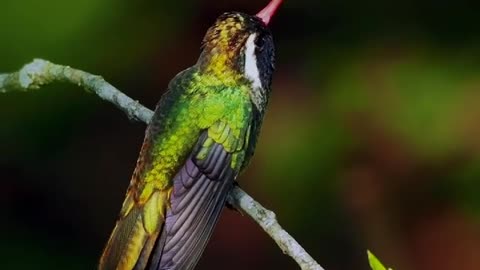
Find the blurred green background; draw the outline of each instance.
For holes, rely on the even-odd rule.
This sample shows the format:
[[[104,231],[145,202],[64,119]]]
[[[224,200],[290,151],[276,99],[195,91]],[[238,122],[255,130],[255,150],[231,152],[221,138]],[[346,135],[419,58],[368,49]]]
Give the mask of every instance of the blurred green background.
[[[240,180],[244,189],[277,214],[282,225],[328,270],[367,269],[366,248],[371,249],[386,264],[401,270],[480,270],[480,54],[479,5],[466,1],[401,0],[387,1],[287,0],[272,25],[277,48],[277,67],[272,98],[254,162]],[[0,95],[0,231],[0,269],[94,269],[117,216],[143,139],[144,125],[131,121],[113,106],[71,85],[56,84],[35,92]],[[100,74],[127,94],[153,109],[172,76],[196,62],[203,33],[223,11],[235,10],[257,13],[268,1],[181,0],[177,1],[59,0],[0,0],[0,72],[13,71],[37,57]],[[225,210],[221,221],[197,269],[298,269],[249,218]]]

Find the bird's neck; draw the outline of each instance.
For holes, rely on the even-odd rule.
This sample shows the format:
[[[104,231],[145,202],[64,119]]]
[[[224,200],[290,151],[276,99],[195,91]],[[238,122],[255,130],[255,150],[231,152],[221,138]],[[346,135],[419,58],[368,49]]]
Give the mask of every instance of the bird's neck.
[[[240,85],[243,85],[247,87],[252,103],[256,106],[259,111],[263,112],[268,100],[268,92],[261,85],[246,78],[245,74],[240,70],[244,70],[245,60],[235,56],[239,54],[228,50],[220,50],[218,47],[212,50],[204,50],[201,55],[197,64],[202,81],[210,85],[220,85],[228,87],[236,87]]]
[[[219,82],[228,86],[232,86],[240,83],[244,79],[242,74],[238,70],[238,65],[241,63],[237,63],[236,58],[233,52],[223,51],[219,51],[215,50],[213,51],[204,51],[201,55],[197,64],[201,73],[206,76],[215,78]]]

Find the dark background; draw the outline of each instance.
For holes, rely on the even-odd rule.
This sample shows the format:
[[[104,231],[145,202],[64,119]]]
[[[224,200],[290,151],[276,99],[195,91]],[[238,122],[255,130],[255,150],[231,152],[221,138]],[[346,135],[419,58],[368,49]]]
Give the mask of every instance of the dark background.
[[[371,249],[387,264],[398,270],[480,270],[480,54],[479,5],[464,1],[324,1],[287,0],[272,24],[277,50],[277,71],[274,78],[274,90],[256,155],[250,167],[240,180],[245,190],[277,214],[281,223],[327,270],[367,269],[366,248]],[[117,216],[143,139],[144,124],[131,121],[112,105],[72,85],[56,84],[35,92],[0,94],[0,269],[94,269]],[[233,10],[257,13],[268,1],[179,0],[175,1],[61,0],[0,0],[0,72],[11,72],[37,57],[100,74],[117,87],[152,109],[171,78],[178,72],[196,62],[203,33],[220,13]],[[297,269],[295,263],[283,254],[253,221],[227,209],[197,269]]]

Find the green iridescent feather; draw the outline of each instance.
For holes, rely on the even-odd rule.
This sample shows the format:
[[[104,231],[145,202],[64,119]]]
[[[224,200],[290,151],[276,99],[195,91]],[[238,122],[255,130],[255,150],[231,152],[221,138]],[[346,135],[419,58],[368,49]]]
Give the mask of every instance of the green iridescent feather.
[[[270,34],[261,19],[240,13],[226,13],[219,18],[214,26],[209,29],[205,38],[202,53],[196,65],[180,73],[170,83],[168,89],[159,102],[147,130],[144,142],[117,222],[101,258],[99,269],[117,269],[122,270],[139,269],[193,269],[206,245],[225,203],[227,195],[240,171],[245,168],[253,153],[263,117],[264,108],[260,108],[252,102],[252,92],[260,89],[252,89],[252,81],[245,77],[245,42],[249,36],[264,36],[262,42],[270,46],[265,48],[266,59],[273,61],[273,51]],[[274,64],[267,62],[262,65],[270,69],[264,74],[271,74]],[[267,81],[265,93],[269,93],[271,78],[266,76]]]
[[[160,225],[165,218],[166,210],[169,206],[168,198],[173,186],[172,180],[175,174],[185,162],[197,142],[202,131],[208,131],[208,138],[195,157],[200,160],[205,159],[211,146],[215,143],[222,145],[226,152],[230,153],[232,157],[229,166],[238,174],[243,166],[252,116],[252,104],[250,100],[248,84],[232,84],[219,80],[212,76],[199,76],[198,69],[192,68],[178,75],[170,85],[169,90],[159,103],[154,117],[148,129],[141,155],[121,213],[122,217],[117,224],[118,228],[127,223],[123,223],[123,219],[128,219],[130,214],[141,215],[134,224],[138,224],[130,234],[134,234],[133,241],[128,242],[130,246],[119,253],[125,262],[118,265],[118,269],[131,269],[136,263],[144,246],[148,241],[149,237],[157,237],[161,229]],[[138,227],[141,219],[144,228]],[[115,231],[126,233],[120,228]],[[122,243],[116,243],[119,247]],[[152,243],[150,249],[154,249]]]

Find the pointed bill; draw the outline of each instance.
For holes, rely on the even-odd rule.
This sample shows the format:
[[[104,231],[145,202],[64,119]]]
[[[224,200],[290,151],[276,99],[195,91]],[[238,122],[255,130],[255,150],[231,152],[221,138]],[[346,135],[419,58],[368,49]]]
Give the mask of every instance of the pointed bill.
[[[255,16],[259,17],[267,26],[271,20],[271,19],[276,12],[280,6],[282,4],[283,0],[271,0],[271,2],[261,11]]]

